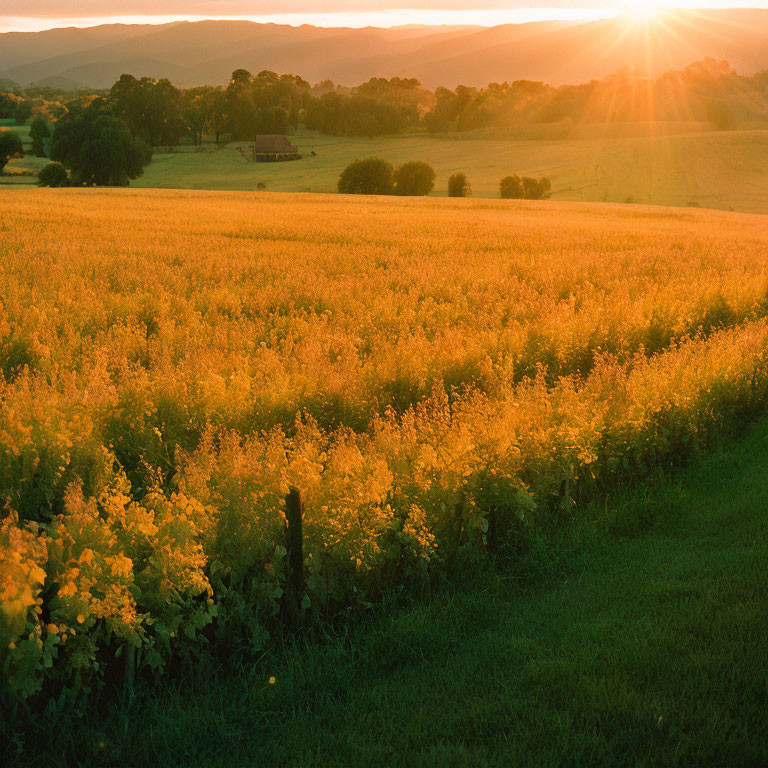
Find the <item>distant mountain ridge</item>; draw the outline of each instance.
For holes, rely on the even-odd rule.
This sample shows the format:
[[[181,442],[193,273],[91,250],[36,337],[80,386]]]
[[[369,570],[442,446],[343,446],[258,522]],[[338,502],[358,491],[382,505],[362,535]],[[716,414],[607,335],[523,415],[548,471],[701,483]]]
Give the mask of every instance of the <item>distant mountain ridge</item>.
[[[654,76],[704,57],[728,60],[739,73],[749,75],[768,67],[768,9],[721,10],[669,12],[646,24],[625,16],[583,23],[554,21],[484,27],[330,28],[253,23],[246,21],[207,21],[146,25],[112,24],[89,28],[65,28],[32,33],[0,33],[0,77],[26,85],[42,81],[74,82],[89,87],[107,88],[124,72],[140,76],[167,77],[179,87],[225,84],[234,68],[295,73],[314,83],[327,78],[344,85],[356,85],[374,76],[406,76],[418,78],[426,87],[487,84],[522,79],[542,81],[555,85],[598,79],[627,66]]]

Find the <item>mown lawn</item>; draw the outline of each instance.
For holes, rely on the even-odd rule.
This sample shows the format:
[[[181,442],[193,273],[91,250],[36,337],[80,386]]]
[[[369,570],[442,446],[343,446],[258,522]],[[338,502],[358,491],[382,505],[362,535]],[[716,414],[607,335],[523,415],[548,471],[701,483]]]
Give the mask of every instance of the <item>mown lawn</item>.
[[[557,538],[542,536],[521,561],[500,569],[468,568],[462,588],[447,588],[428,602],[386,610],[354,630],[323,639],[307,638],[256,663],[210,672],[157,689],[139,689],[131,702],[91,714],[75,726],[48,730],[22,764],[72,765],[76,761],[125,765],[238,766],[761,766],[768,764],[768,595],[764,586],[768,553],[768,421],[762,421],[737,443],[726,443],[670,479],[660,479],[590,511]]]

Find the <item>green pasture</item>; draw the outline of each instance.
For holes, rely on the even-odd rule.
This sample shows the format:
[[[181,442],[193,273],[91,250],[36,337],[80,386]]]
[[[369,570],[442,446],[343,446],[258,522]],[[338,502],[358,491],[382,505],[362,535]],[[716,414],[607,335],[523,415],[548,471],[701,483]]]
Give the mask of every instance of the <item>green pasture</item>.
[[[247,151],[248,142],[232,143],[221,149],[210,143],[198,150],[188,146],[175,151],[156,150],[151,164],[131,186],[149,188],[255,190],[260,182],[271,192],[335,192],[339,174],[348,163],[360,157],[381,156],[396,165],[409,160],[422,160],[433,166],[438,176],[434,195],[446,195],[448,175],[459,169],[468,174],[474,197],[498,197],[499,179],[508,174],[551,177],[554,200],[571,201],[636,203],[676,206],[694,206],[768,214],[768,130],[704,132],[699,125],[659,127],[658,135],[632,135],[632,131],[610,127],[604,136],[596,128],[576,138],[505,138],[480,134],[438,137],[426,135],[364,139],[327,136],[301,129],[290,137],[305,157],[297,162],[251,163],[237,151],[238,145]],[[0,183],[35,184],[36,178],[26,175],[7,175],[30,171],[37,173],[48,161],[27,156],[10,161]],[[3,119],[0,129],[18,131],[29,148],[29,128]]]
[[[474,197],[497,197],[499,179],[511,173],[552,178],[554,200],[625,202],[681,206],[693,205],[750,212],[768,213],[768,130],[747,131],[682,133],[676,135],[538,140],[467,137],[432,137],[425,135],[368,139],[339,138],[299,130],[292,138],[306,157],[296,162],[250,163],[232,145],[219,149],[207,144],[204,151],[184,151],[154,154],[152,163],[132,186],[165,188],[254,190],[261,181],[269,191],[294,192],[333,192],[341,170],[355,158],[378,155],[396,164],[409,160],[422,160],[433,166],[438,176],[434,195],[446,195],[448,175],[459,169],[468,174]]]

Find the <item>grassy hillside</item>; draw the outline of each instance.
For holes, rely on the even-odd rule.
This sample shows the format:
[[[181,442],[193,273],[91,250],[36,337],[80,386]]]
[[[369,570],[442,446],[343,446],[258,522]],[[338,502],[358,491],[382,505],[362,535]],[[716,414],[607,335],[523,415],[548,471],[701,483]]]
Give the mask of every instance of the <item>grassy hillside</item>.
[[[140,188],[254,191],[261,181],[270,192],[335,192],[339,174],[351,160],[376,154],[396,164],[416,158],[431,164],[438,174],[434,196],[446,196],[448,175],[462,169],[469,177],[474,198],[497,198],[499,179],[511,173],[552,178],[554,201],[638,203],[684,207],[690,206],[768,214],[768,130],[706,132],[697,124],[660,124],[652,129],[646,124],[583,127],[576,138],[525,139],[476,134],[461,136],[433,137],[427,135],[365,139],[333,137],[301,129],[290,138],[306,156],[298,162],[251,164],[234,148],[247,142],[220,149],[208,144],[200,153],[188,148],[174,152],[157,152],[144,174],[131,185]],[[48,160],[26,156],[9,162],[6,172],[39,171]],[[0,184],[35,184],[33,176],[0,177]],[[0,121],[0,130],[17,130],[27,142],[29,126],[15,126],[12,121]]]
[[[578,523],[555,539],[540,538],[537,550],[497,573],[476,570],[462,588],[437,595],[429,602],[379,616],[352,632],[343,631],[326,640],[300,639],[294,647],[265,655],[256,664],[234,661],[219,667],[198,667],[195,675],[161,690],[143,687],[135,698],[76,720],[39,721],[33,747],[17,764],[63,766],[69,758],[101,764],[146,765],[159,761],[179,766],[240,768],[253,765],[309,766],[513,766],[543,768],[567,765],[618,768],[625,766],[759,766],[768,763],[765,659],[768,654],[768,603],[764,582],[768,535],[768,423],[753,427],[747,438],[694,462],[677,479],[615,497],[608,506],[583,511]]]
[[[735,131],[730,132],[682,134],[656,137],[519,140],[492,138],[434,138],[426,136],[367,139],[336,138],[301,131],[292,138],[307,155],[302,161],[270,164],[250,164],[233,149],[157,154],[143,176],[133,184],[138,187],[253,190],[258,182],[266,183],[268,190],[291,192],[334,192],[339,174],[346,164],[359,157],[378,155],[396,164],[414,158],[432,164],[438,175],[435,195],[446,195],[447,177],[457,169],[467,172],[475,197],[498,197],[499,178],[512,173],[552,177],[555,200],[576,201],[640,202],[661,205],[685,206],[692,203],[707,207],[768,214],[768,131]],[[314,147],[317,157],[308,156]]]

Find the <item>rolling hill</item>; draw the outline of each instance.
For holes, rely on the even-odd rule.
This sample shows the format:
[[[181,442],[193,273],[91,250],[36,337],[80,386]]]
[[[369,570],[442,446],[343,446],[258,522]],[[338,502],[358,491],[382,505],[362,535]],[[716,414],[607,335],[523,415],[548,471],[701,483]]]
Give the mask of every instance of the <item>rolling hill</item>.
[[[64,78],[91,87],[109,87],[124,71],[140,76],[167,77],[180,87],[224,83],[235,68],[296,73],[312,81],[328,78],[345,85],[355,85],[373,76],[407,75],[419,78],[425,86],[485,85],[489,82],[522,79],[542,80],[552,84],[577,83],[605,76],[627,65],[653,75],[684,66],[704,56],[728,60],[737,71],[748,76],[768,67],[768,10],[739,9],[727,10],[669,12],[648,23],[626,16],[585,23],[555,21],[485,27],[320,28],[306,25],[298,27],[242,21],[179,22],[161,25],[106,25],[84,29],[70,28],[31,33],[7,33],[0,35],[0,76],[24,85],[51,78]]]

